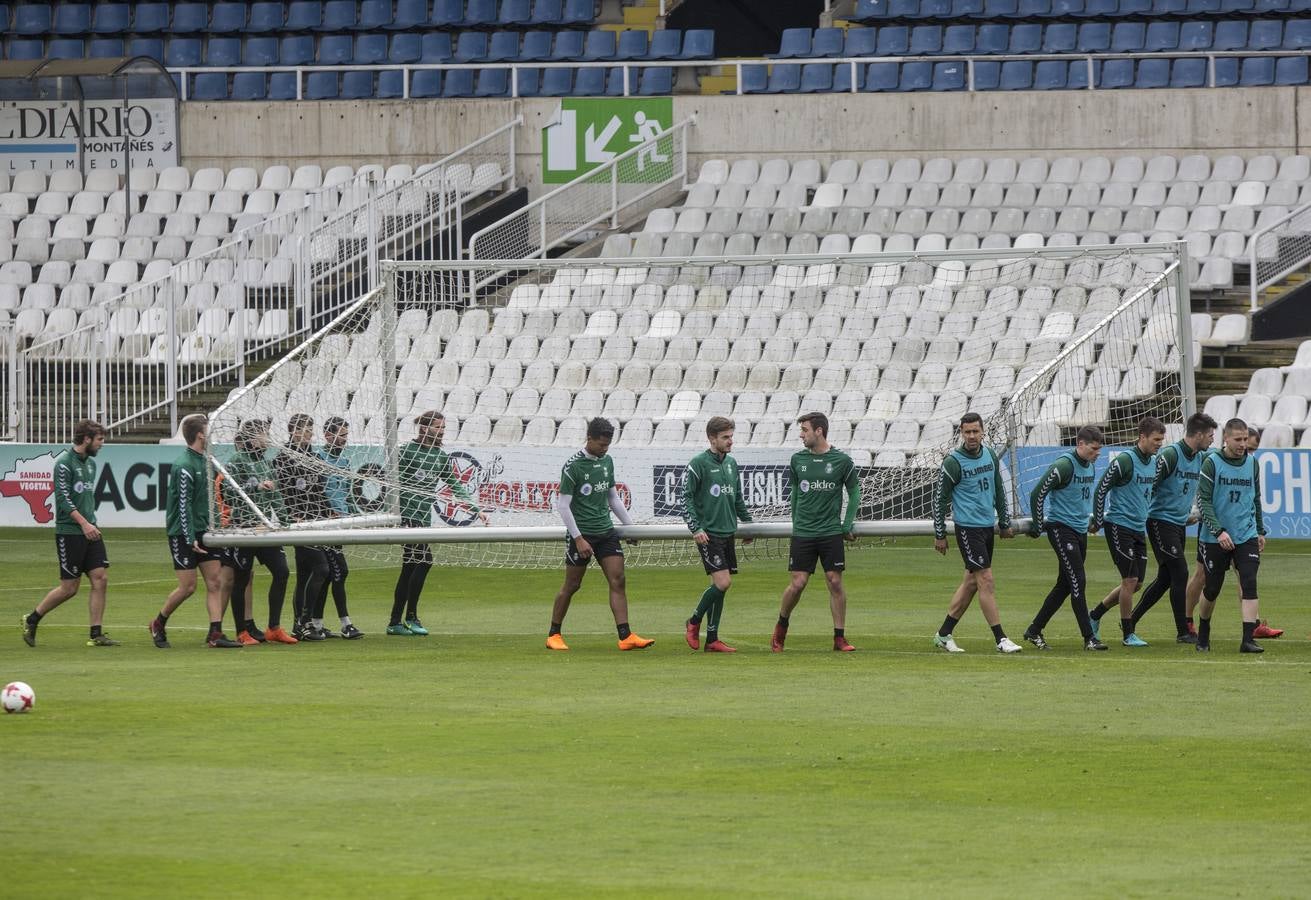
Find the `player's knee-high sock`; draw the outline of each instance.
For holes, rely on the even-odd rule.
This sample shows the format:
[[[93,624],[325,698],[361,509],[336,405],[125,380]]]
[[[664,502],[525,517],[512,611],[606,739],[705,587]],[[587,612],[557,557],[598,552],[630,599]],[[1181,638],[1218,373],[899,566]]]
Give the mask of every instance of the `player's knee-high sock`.
[[[707,641],[712,642],[718,638],[719,626],[724,606],[725,592],[718,589],[711,585],[711,589],[715,590],[717,595],[713,600],[708,612],[707,623]]]
[[[230,606],[232,611],[232,616],[238,633],[246,629],[245,610],[245,593],[251,579],[251,574],[238,569],[234,569],[231,590]]]
[[[331,587],[334,604],[338,618],[348,617],[349,613],[347,601],[345,578],[337,581],[333,581]]]
[[[406,605],[406,619],[417,619],[417,606],[429,571],[431,566],[427,564],[417,564],[411,578],[409,594]]]
[[[704,591],[691,617],[691,621],[698,623],[709,613],[717,600],[722,600],[723,594],[712,582]]]
[[[284,560],[277,558],[269,565],[270,581],[268,592],[268,628],[280,627],[280,618],[284,604],[289,577],[288,569]]]
[[[1183,635],[1188,633],[1186,609],[1187,583],[1186,576],[1177,579],[1172,576],[1169,594],[1171,607],[1178,635]],[[1186,566],[1181,566],[1182,571],[1186,575]]]
[[[401,571],[394,592],[393,604],[389,621],[389,625],[400,625],[408,601],[410,580],[416,564],[406,562],[402,564]]]

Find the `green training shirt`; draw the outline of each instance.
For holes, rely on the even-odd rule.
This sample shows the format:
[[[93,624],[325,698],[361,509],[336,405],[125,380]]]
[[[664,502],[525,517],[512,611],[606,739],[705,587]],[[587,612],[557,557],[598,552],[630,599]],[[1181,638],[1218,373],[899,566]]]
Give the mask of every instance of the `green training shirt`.
[[[469,505],[476,513],[481,511],[475,499],[464,484],[454,473],[447,453],[439,447],[426,446],[414,439],[401,447],[398,459],[400,481],[409,490],[402,490],[400,496],[401,518],[407,522],[416,522],[426,526],[431,522],[431,511],[439,482],[446,483],[457,498]]]
[[[84,457],[69,447],[56,458],[53,473],[56,518],[55,525],[55,534],[82,535],[82,526],[71,517],[74,511],[78,512],[91,524],[96,524],[94,490],[96,478],[96,463],[89,455]]]
[[[227,466],[229,476],[265,515],[284,523],[288,521],[272,463],[265,458],[265,450],[237,452]],[[254,513],[235,491],[225,491],[225,501],[231,510],[231,524],[237,527],[247,527],[261,524]],[[266,481],[275,483],[270,491],[260,486]]]
[[[730,454],[718,456],[707,450],[694,457],[688,464],[681,486],[681,499],[682,517],[693,535],[703,530],[710,535],[726,537],[735,535],[738,521],[748,522],[752,521],[750,512],[741,495],[737,463]]]
[[[166,518],[166,532],[171,537],[182,537],[188,545],[194,543],[198,533],[202,533],[208,529],[211,498],[211,485],[208,477],[205,456],[188,447],[182,456],[173,462],[169,479]]]
[[[615,484],[613,460],[608,454],[595,458],[582,449],[570,457],[562,467],[559,494],[571,497],[570,510],[581,534],[587,536],[604,535],[614,528],[609,505],[609,491]]]
[[[809,450],[798,451],[789,461],[792,532],[794,537],[808,538],[827,537],[851,532],[860,498],[859,481],[853,461],[847,454],[831,446],[825,453],[816,455]],[[845,487],[848,504],[846,515],[842,516],[842,492]]]

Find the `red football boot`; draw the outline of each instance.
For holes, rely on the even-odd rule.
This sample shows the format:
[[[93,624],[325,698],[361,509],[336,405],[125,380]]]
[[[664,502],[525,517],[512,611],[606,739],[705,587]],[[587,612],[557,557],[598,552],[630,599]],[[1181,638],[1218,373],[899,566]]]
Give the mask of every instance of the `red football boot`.
[[[784,645],[787,635],[787,629],[780,625],[776,624],[771,639],[771,652],[780,653],[784,651]]]
[[[685,622],[685,638],[688,645],[694,651],[700,649],[699,624],[690,619]]]
[[[738,651],[734,648],[726,644],[721,640],[717,639],[706,644],[705,652],[714,653],[734,653]]]

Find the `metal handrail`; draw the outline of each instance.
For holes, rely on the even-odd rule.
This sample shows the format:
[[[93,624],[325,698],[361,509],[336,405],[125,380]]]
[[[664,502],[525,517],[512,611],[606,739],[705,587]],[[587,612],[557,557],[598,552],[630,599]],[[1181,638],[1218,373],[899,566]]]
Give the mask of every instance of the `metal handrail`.
[[[1264,277],[1259,276],[1258,244],[1261,238],[1306,213],[1311,212],[1311,203],[1307,203],[1291,211],[1286,215],[1262,228],[1254,231],[1248,243],[1250,271],[1249,277],[1250,287],[1250,309],[1255,312],[1259,307],[1258,302],[1260,293],[1263,289],[1311,263],[1311,248],[1305,253],[1299,256],[1295,262],[1285,266],[1275,274]],[[1307,231],[1311,234],[1311,221],[1307,222]]]

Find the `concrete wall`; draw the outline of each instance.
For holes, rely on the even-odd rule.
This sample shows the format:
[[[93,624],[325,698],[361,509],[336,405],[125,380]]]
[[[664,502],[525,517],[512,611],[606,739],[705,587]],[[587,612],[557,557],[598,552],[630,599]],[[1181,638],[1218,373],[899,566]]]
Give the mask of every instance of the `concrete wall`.
[[[1255,155],[1305,153],[1311,149],[1311,88],[1263,88],[1246,89],[1059,92],[773,96],[676,96],[675,117],[698,116],[691,143],[694,164],[712,157],[816,157],[823,159],[912,156],[1062,156],[1191,153]],[[183,104],[181,128],[184,163],[190,167],[319,163],[323,165],[430,161],[457,149],[521,113],[526,121],[519,140],[522,183],[536,184],[540,171],[540,130],[558,107],[557,100],[441,100]]]

